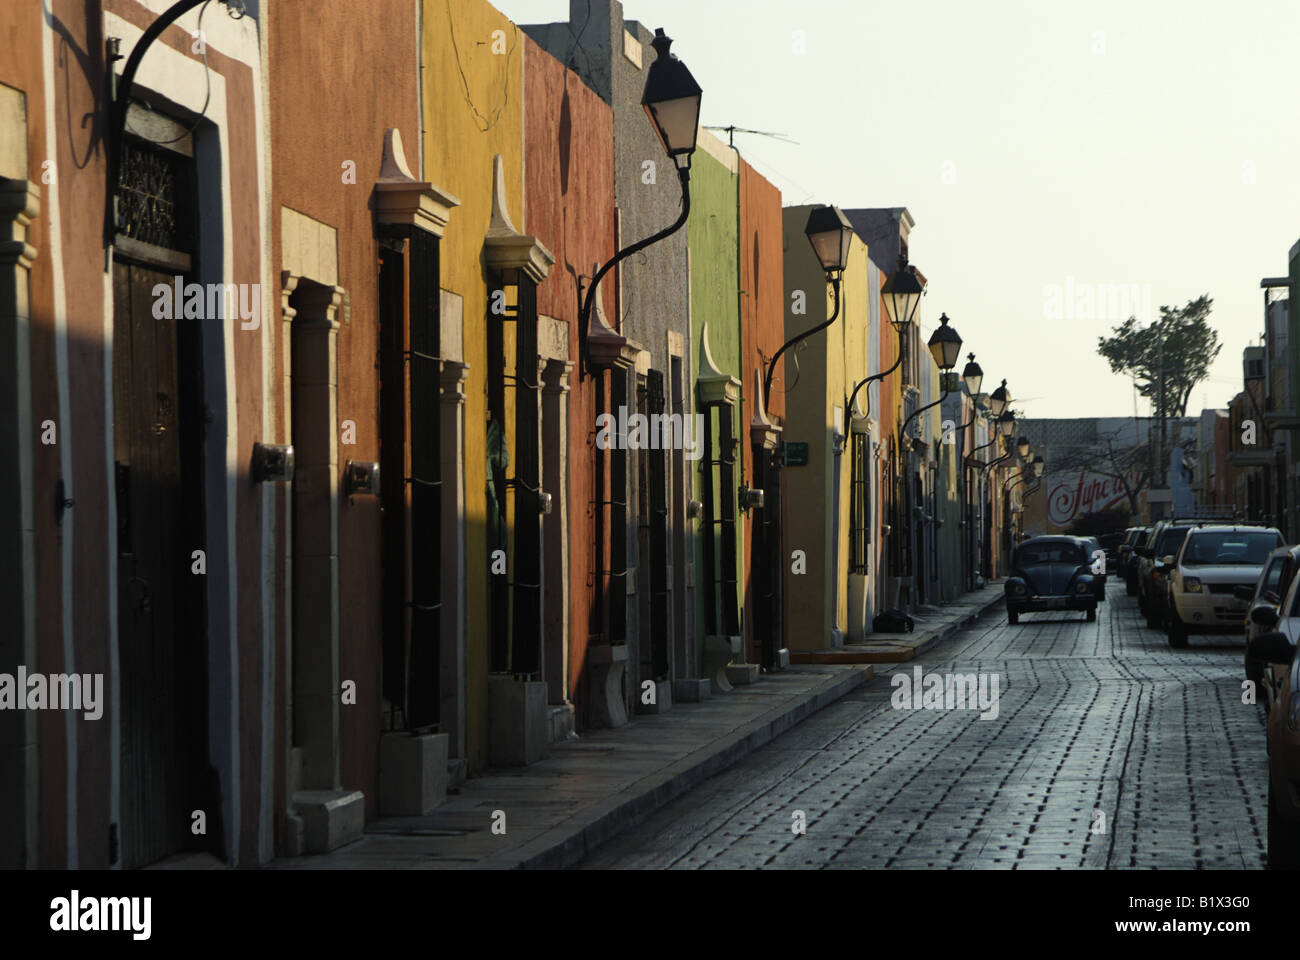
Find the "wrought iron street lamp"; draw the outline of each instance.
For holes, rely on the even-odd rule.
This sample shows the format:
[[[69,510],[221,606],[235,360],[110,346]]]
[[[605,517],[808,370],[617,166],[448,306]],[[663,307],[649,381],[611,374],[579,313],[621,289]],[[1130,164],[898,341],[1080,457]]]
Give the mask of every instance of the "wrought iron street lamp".
[[[967,563],[967,553],[973,544],[968,522],[968,482],[965,450],[967,431],[974,425],[976,417],[974,399],[979,394],[983,378],[983,372],[972,351],[968,356],[968,361],[961,374],[967,392],[972,399],[971,419],[962,425],[958,442],[960,446],[958,475],[961,518],[959,523],[962,539],[962,567],[973,572],[975,566],[974,562]],[[973,579],[968,579],[966,585],[969,590],[973,585]]]
[[[1015,430],[1016,423],[1016,419],[1014,415],[1011,411],[1004,411],[996,420],[997,428],[1002,436],[1008,438],[1012,436]]]
[[[826,321],[786,342],[769,362],[764,383],[764,410],[769,408],[772,382],[777,362],[788,349],[815,334],[828,328],[839,316],[841,305],[841,277],[847,263],[853,228],[840,209],[834,206],[815,207],[810,213],[805,232],[828,282],[832,285],[834,292],[834,310]]]
[[[921,298],[925,293],[925,285],[918,271],[909,265],[906,253],[900,251],[896,269],[886,280],[881,289],[881,294],[886,315],[898,334],[898,346],[894,363],[886,370],[870,376],[856,384],[845,409],[852,412],[858,392],[872,382],[882,380],[891,374],[900,366],[903,356],[903,340],[909,324],[913,322]],[[868,392],[867,405],[869,414],[870,396]]]
[[[1045,460],[1041,454],[1035,456],[1031,465],[1034,478],[1040,478],[1044,475],[1045,469]]]
[[[944,387],[941,395],[938,399],[915,410],[904,423],[900,435],[906,436],[908,427],[913,419],[917,418],[921,413],[938,405],[951,393],[950,381],[947,375],[955,367],[963,341],[954,329],[949,326],[950,320],[944,313],[940,319],[940,325],[933,333],[927,343],[936,364],[942,370]]]
[[[982,369],[975,361],[975,355],[971,352],[968,356],[968,362],[963,369],[962,378],[969,394],[973,397],[978,396],[984,375]]]
[[[1029,439],[1022,435],[1017,439],[1017,452],[1022,459],[1027,459],[1031,450],[1031,443]]]
[[[999,387],[993,391],[989,398],[989,408],[995,417],[1001,416],[1006,410],[1008,405],[1011,401],[1011,396],[1007,388],[1007,381],[1004,379]]]
[[[657,57],[649,69],[642,104],[668,156],[674,161],[682,190],[682,210],[678,219],[665,229],[622,250],[596,271],[587,289],[579,317],[580,357],[580,380],[589,374],[588,329],[600,280],[617,264],[638,252],[676,233],[687,221],[690,211],[689,175],[691,158],[696,148],[702,91],[685,65],[670,51],[671,41],[660,27],[656,32],[653,44]]]

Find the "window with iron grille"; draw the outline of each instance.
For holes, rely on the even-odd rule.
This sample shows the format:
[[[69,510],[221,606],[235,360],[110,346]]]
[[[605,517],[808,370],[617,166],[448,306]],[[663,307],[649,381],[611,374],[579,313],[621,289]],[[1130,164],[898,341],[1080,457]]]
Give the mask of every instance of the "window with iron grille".
[[[541,671],[541,516],[540,512],[541,474],[539,434],[540,398],[537,345],[537,306],[535,282],[521,273],[517,279],[515,305],[507,308],[505,316],[489,316],[488,327],[488,515],[487,530],[489,561],[497,550],[511,558],[507,574],[492,574],[489,585],[492,672],[534,676]],[[505,334],[507,323],[514,323],[514,367],[510,367]],[[509,425],[505,391],[514,390],[514,423]],[[509,451],[513,441],[513,462]]]
[[[851,574],[867,574],[870,539],[870,436],[864,433],[853,433],[851,439],[851,456],[849,557]]]
[[[724,404],[713,404],[705,407],[706,425],[703,465],[707,473],[703,484],[704,524],[704,568],[706,572],[706,606],[709,634],[734,636],[739,634],[739,616],[737,608],[737,582],[735,462],[737,445],[734,438],[731,407]]]
[[[180,154],[129,135],[122,142],[119,182],[116,197],[117,232],[136,241],[167,249],[194,252],[196,213],[193,161]]]
[[[439,240],[421,230],[386,230],[379,257],[381,485],[384,570],[383,589],[383,683],[385,696],[402,715],[402,729],[435,727],[440,722],[441,546],[441,391],[439,275]]]

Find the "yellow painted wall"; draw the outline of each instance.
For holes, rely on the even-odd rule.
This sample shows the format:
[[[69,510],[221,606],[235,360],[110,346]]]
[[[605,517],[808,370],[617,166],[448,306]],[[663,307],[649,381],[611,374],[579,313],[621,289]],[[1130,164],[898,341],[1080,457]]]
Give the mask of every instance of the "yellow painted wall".
[[[494,8],[481,0],[425,0],[423,46],[424,90],[424,178],[459,198],[461,205],[453,210],[441,247],[441,287],[464,297],[464,359],[469,365],[465,419],[467,719],[467,748],[471,770],[487,765],[487,679],[489,664],[489,636],[485,518],[487,387],[486,329],[488,302],[488,280],[481,255],[491,213],[494,155],[503,156],[509,210],[516,228],[523,231],[523,33]],[[507,356],[512,355],[512,325],[507,325]],[[507,405],[512,408],[512,390],[506,389]],[[510,408],[507,423],[514,423]]]
[[[834,456],[835,407],[845,408],[849,391],[868,374],[869,296],[879,296],[869,289],[867,248],[855,235],[852,239],[848,264],[842,280],[840,317],[825,331],[808,337],[806,349],[792,348],[785,368],[788,383],[774,383],[773,391],[784,390],[787,415],[786,440],[809,443],[809,465],[786,468],[785,523],[787,551],[805,550],[808,572],[798,576],[786,565],[787,643],[792,650],[814,650],[829,647],[832,629],[847,630],[848,592],[848,540],[851,472],[847,446],[838,458]],[[834,308],[834,294],[812,252],[804,232],[810,207],[788,207],[782,212],[785,247],[786,335],[789,339],[824,322]],[[839,524],[833,528],[833,466],[839,462]],[[791,295],[799,289],[807,293],[807,315],[791,313]],[[852,425],[845,409],[840,430],[846,433]]]

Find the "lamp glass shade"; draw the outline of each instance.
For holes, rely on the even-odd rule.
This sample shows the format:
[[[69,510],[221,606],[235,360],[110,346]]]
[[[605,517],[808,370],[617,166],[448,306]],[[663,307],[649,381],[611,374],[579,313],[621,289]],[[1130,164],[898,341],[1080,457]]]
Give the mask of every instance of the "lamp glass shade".
[[[940,325],[932,334],[927,343],[937,366],[942,370],[949,371],[956,365],[962,345],[962,340],[955,330],[949,326],[949,319],[945,314],[940,317]]]
[[[1041,478],[1045,471],[1045,461],[1037,460],[1032,465],[1033,473],[1035,478]]]
[[[999,388],[995,389],[989,397],[989,407],[992,414],[996,417],[1000,417],[1006,411],[1007,407],[1011,400],[1011,397],[1006,387],[1006,382],[1004,379]]]
[[[824,271],[830,273],[844,270],[847,264],[853,228],[842,212],[835,206],[826,206],[813,209],[810,213],[805,232]]]
[[[1027,457],[1031,449],[1031,444],[1028,438],[1022,436],[1018,438],[1017,447],[1019,456],[1023,459]]]
[[[1015,417],[1008,412],[1005,412],[997,418],[997,422],[1000,433],[1004,437],[1009,437],[1013,434],[1015,427]]]
[[[982,384],[983,374],[982,370],[975,360],[974,353],[968,355],[968,362],[962,372],[962,378],[965,383],[968,393],[973,397],[978,396]]]
[[[885,310],[891,323],[898,327],[913,322],[924,288],[913,271],[908,265],[905,257],[900,256],[898,267],[887,279],[881,289]]]
[[[643,94],[642,104],[651,120],[660,139],[670,157],[692,154],[696,148],[702,91],[685,65],[668,51],[672,42],[659,28],[653,44],[658,57],[650,66]]]

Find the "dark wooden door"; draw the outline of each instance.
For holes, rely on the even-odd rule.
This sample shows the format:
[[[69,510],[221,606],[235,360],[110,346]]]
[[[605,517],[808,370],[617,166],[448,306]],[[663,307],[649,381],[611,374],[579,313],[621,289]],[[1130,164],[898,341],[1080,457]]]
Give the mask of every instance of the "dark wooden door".
[[[154,317],[154,285],[173,283],[173,276],[149,267],[119,262],[114,264],[114,441],[118,521],[119,647],[121,678],[122,791],[121,858],[127,868],[156,861],[190,845],[192,810],[203,809],[211,832],[219,813],[213,805],[203,806],[196,785],[199,758],[208,755],[195,711],[206,702],[202,576],[193,572],[193,550],[202,549],[202,499],[197,488],[197,440],[191,391],[201,390],[198,369],[180,376],[179,361],[197,346],[197,329],[182,333],[176,319]],[[200,320],[178,321],[197,328]]]

